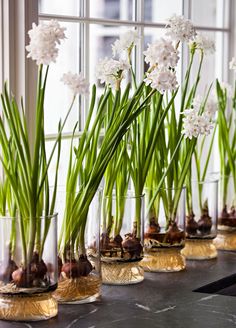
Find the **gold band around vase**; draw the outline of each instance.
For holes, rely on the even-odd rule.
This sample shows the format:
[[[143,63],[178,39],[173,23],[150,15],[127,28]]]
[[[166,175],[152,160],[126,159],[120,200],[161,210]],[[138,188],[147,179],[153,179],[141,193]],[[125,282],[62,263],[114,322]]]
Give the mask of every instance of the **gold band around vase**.
[[[102,280],[103,284],[116,285],[123,285],[136,284],[142,282],[144,279],[144,271],[142,267],[140,266],[140,262],[109,262],[111,263],[102,262],[101,268],[102,272]]]
[[[217,237],[214,240],[214,245],[215,245],[217,249],[222,250],[232,251],[236,251],[236,230],[232,230],[234,231],[218,231]]]
[[[212,239],[211,240],[207,239],[186,239],[184,249],[182,249],[181,254],[188,260],[204,260],[213,259],[217,257],[217,251]]]
[[[90,303],[95,301],[99,298],[100,294],[101,280],[98,276],[92,275],[88,275],[88,276],[76,278],[72,279],[73,278],[65,278],[59,281],[57,290],[52,294],[59,303],[72,304],[77,304]]]
[[[180,250],[179,248],[167,248],[163,249],[148,250],[145,253],[144,259],[141,261],[141,265],[145,271],[150,272],[177,272],[185,269],[186,267],[185,258],[181,255]]]
[[[58,306],[56,300],[53,298],[51,293],[41,293],[43,294],[23,295],[0,295],[0,320],[19,321],[33,321],[46,320],[56,316],[58,312]]]

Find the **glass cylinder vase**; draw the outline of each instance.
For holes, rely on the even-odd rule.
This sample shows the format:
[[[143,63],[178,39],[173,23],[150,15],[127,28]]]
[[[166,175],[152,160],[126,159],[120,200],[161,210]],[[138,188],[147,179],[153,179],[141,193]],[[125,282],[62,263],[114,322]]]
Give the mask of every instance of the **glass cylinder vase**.
[[[235,182],[232,175],[230,176],[221,176],[219,180],[219,191],[218,224],[218,232],[217,237],[214,241],[217,249],[223,250],[236,251],[236,180]]]
[[[140,283],[144,278],[144,272],[140,265],[140,262],[143,257],[143,207],[144,195],[136,196],[133,192],[129,192],[124,196],[119,196],[114,193],[109,197],[104,197],[102,207],[101,247],[101,257],[102,281],[104,284],[119,285],[126,285]]]
[[[99,241],[100,229],[101,192],[99,191],[94,195],[91,196],[91,200],[87,199],[89,202],[89,206],[81,207],[79,201],[77,204],[78,210],[74,211],[76,207],[73,202],[79,197],[83,201],[84,194],[82,190],[80,193],[72,194],[67,195],[67,201],[65,198],[65,193],[58,192],[57,209],[59,213],[59,224],[60,228],[59,239],[59,255],[58,259],[59,275],[58,287],[54,294],[55,299],[60,303],[69,304],[77,304],[90,303],[95,301],[100,297],[101,279],[100,256],[100,239]]]
[[[189,260],[203,260],[212,259],[217,257],[217,250],[213,243],[213,239],[217,236],[217,222],[218,214],[217,216],[218,198],[218,180],[210,180],[202,181],[191,181],[191,191],[188,192],[187,196],[186,235],[186,241],[184,249],[182,250],[182,254]]]
[[[0,319],[4,320],[25,321],[32,321],[45,320],[53,317],[57,315],[58,309],[57,303],[52,296],[52,292],[57,288],[58,267],[57,264],[57,214],[50,216],[26,219],[22,218],[0,217],[0,314]]]
[[[155,190],[145,189],[146,201],[144,243],[144,258],[141,264],[145,271],[156,272],[173,272],[185,269],[185,260],[180,251],[184,247],[185,239],[185,188],[181,189],[161,189],[157,195]]]

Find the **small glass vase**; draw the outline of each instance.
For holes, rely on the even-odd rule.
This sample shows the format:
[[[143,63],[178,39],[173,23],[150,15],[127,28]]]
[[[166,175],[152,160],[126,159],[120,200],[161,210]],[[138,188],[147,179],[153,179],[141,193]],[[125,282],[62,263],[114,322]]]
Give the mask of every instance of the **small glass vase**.
[[[184,249],[180,252],[189,260],[205,260],[217,258],[217,251],[213,241],[217,234],[217,221],[218,191],[218,180],[209,180],[211,179],[202,182],[196,181],[191,181],[191,193],[188,194],[187,201],[186,230],[186,240]]]
[[[144,196],[136,196],[133,192],[129,192],[124,196],[117,196],[114,192],[112,196],[103,198],[102,211],[102,219],[101,238],[100,242],[101,246],[101,257],[102,281],[104,284],[115,285],[126,285],[139,283],[144,280],[144,272],[140,264],[143,257],[143,206]]]
[[[155,195],[155,190],[145,190],[146,200],[145,224],[144,241],[144,258],[141,264],[145,271],[154,272],[174,272],[184,270],[186,265],[184,257],[181,254],[181,250],[184,246],[185,240],[185,188],[181,189],[161,189],[152,203],[151,205],[150,201]],[[173,205],[174,197],[176,201],[175,209],[171,210],[170,199]]]
[[[54,294],[55,299],[60,303],[67,304],[81,304],[94,302],[99,299],[101,291],[101,277],[100,254],[100,247],[99,240],[100,230],[101,192],[97,192],[90,203],[89,208],[86,214],[86,222],[79,224],[76,229],[76,235],[74,234],[75,230],[73,225],[75,220],[70,220],[68,224],[66,223],[67,228],[65,228],[65,215],[72,215],[71,212],[65,211],[65,192],[63,196],[59,190],[57,203],[61,204],[57,208],[59,215],[59,225],[61,229],[67,231],[66,241],[62,239],[59,245],[59,255],[58,259],[59,273],[58,287]]]
[[[0,217],[0,320],[23,321],[36,321],[49,319],[57,315],[58,311],[58,306],[56,300],[52,297],[52,293],[57,287],[58,268],[57,265],[57,214],[45,217],[27,219],[6,217]]]
[[[218,224],[218,231],[216,239],[215,238],[214,243],[217,249],[221,250],[236,251],[236,186],[234,185],[233,176],[230,176],[224,176],[220,177],[219,182],[219,191]]]

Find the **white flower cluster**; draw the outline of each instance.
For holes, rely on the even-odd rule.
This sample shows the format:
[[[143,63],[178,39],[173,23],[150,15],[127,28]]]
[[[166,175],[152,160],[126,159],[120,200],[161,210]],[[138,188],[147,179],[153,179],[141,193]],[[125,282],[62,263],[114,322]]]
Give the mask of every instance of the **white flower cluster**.
[[[26,49],[29,53],[27,57],[32,59],[36,61],[37,65],[43,64],[44,65],[48,65],[52,62],[55,62],[58,55],[58,50],[57,45],[60,45],[61,40],[65,39],[65,33],[66,28],[60,26],[58,22],[54,20],[52,20],[47,24],[43,22],[37,25],[33,23],[32,28],[28,33],[30,38],[30,42]]]
[[[109,85],[114,86],[115,85],[117,80],[121,80],[124,76],[125,71],[127,71],[130,67],[130,65],[125,61],[121,60],[117,60],[105,58],[105,59],[99,61],[98,65],[97,66],[97,77],[100,79],[101,83],[105,83]]]
[[[175,49],[171,41],[163,38],[162,38],[149,45],[148,43],[148,47],[146,51],[144,51],[145,59],[146,63],[148,63],[151,67],[155,65],[174,68],[176,67],[179,59],[179,51]]]
[[[234,57],[233,56],[229,64],[229,66],[230,70],[234,70],[236,73],[236,58]]]
[[[167,30],[166,35],[177,42],[188,42],[194,38],[195,34],[196,34],[195,29],[191,21],[187,19],[186,20],[183,16],[174,14],[174,15],[170,17],[167,21],[167,26],[166,24]]]
[[[117,54],[121,58],[123,54],[127,55],[127,52],[130,52],[135,45],[137,45],[140,38],[137,31],[133,30],[131,30],[127,32],[120,36],[120,38],[116,40],[112,46],[112,50],[114,58]]]
[[[214,120],[215,116],[216,113],[218,108],[217,103],[217,101],[212,97],[208,99],[205,107],[204,114],[206,116],[211,120]]]
[[[199,110],[201,105],[200,102],[200,98],[197,98],[199,99],[193,101],[192,106],[192,108],[186,109],[185,109],[183,113],[185,116],[183,120],[183,127],[182,134],[184,134],[185,138],[187,138],[192,139],[193,137],[197,138],[200,135],[209,135],[213,127],[212,120],[214,116],[217,109],[216,104],[216,102],[213,107],[213,102],[209,101],[204,112],[201,114],[199,114]]]
[[[157,89],[160,93],[164,93],[166,91],[172,91],[176,89],[178,85],[176,75],[176,73],[174,69],[177,65],[179,58],[179,51],[175,49],[171,41],[162,38],[149,45],[146,51],[144,51],[145,59],[146,62],[149,63],[151,71],[147,73],[147,77],[144,79],[145,85],[150,85],[153,89]]]
[[[81,74],[74,74],[70,72],[69,72],[65,74],[64,73],[61,79],[62,82],[70,88],[74,95],[79,94],[83,95],[87,95],[89,92],[89,84]]]
[[[194,44],[196,49],[200,49],[201,50],[205,53],[207,54],[207,53],[211,54],[215,52],[215,44],[214,40],[211,39],[207,36],[201,33],[197,33],[194,39],[190,44]]]
[[[220,84],[222,89],[224,89],[227,93],[227,98],[232,98],[233,96],[233,89],[231,85],[229,83],[225,82],[221,82]]]
[[[154,89],[158,90],[160,93],[164,93],[166,91],[175,91],[178,85],[177,81],[176,74],[174,71],[167,68],[161,67],[162,68],[157,68],[147,75],[147,78],[144,79],[145,84],[150,86]]]

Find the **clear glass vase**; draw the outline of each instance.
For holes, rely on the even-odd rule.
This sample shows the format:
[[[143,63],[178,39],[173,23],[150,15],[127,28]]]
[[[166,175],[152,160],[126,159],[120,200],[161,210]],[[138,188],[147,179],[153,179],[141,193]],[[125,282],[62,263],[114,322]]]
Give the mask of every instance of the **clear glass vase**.
[[[214,241],[215,245],[216,245],[217,249],[224,250],[232,250],[232,251],[236,250],[236,186],[232,175],[230,176],[221,176],[219,180],[219,200],[218,205],[219,203],[218,210],[218,232],[217,237]]]
[[[144,280],[144,272],[140,264],[143,257],[143,208],[144,196],[135,196],[134,192],[129,192],[124,196],[117,196],[114,191],[111,197],[103,197],[102,210],[102,223],[100,245],[101,243],[101,258],[102,280],[103,284],[120,285],[136,284]]]
[[[52,296],[52,292],[57,288],[58,269],[57,262],[57,214],[51,216],[29,219],[5,217],[0,217],[0,314],[0,319],[6,320],[23,321],[27,321],[46,320],[57,315],[58,309],[57,303]]]
[[[182,254],[189,260],[203,260],[217,258],[217,250],[213,243],[213,239],[217,236],[217,222],[218,216],[217,212],[218,202],[218,180],[209,179],[203,182],[197,181],[191,181],[191,192],[188,192],[187,199],[186,232],[186,240],[185,247],[182,251]]]
[[[145,192],[146,198],[145,205],[146,203],[144,237],[144,258],[141,263],[145,271],[158,272],[171,272],[180,271],[185,268],[185,260],[180,251],[184,247],[185,239],[185,188],[181,189],[161,189],[159,193],[156,195],[155,190],[146,189]]]
[[[99,244],[100,226],[101,198],[101,193],[99,190],[95,195],[90,203],[89,207],[83,214],[81,210],[81,215],[74,217],[73,208],[65,208],[65,193],[58,192],[57,209],[59,213],[59,224],[60,228],[59,239],[59,276],[58,287],[54,294],[55,299],[60,303],[71,304],[77,304],[90,303],[95,301],[99,298],[101,291],[101,277],[100,254],[100,242]],[[72,200],[67,203],[72,204],[76,196],[84,192],[80,192],[75,195],[67,196]]]

